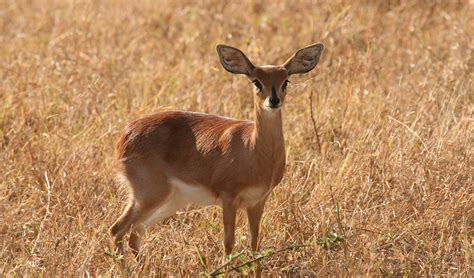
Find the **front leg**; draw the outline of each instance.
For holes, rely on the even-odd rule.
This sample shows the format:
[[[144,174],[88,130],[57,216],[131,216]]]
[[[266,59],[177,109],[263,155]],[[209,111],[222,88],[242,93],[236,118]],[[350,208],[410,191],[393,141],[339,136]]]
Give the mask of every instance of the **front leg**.
[[[231,254],[234,245],[235,237],[234,232],[235,234],[235,225],[236,215],[237,209],[232,199],[229,200],[223,200],[223,211],[224,233],[224,239],[225,253],[227,256]]]
[[[263,213],[266,200],[266,198],[264,198],[264,199],[251,208],[247,208],[247,214],[250,228],[251,238],[251,245],[252,251],[257,251],[258,249],[258,243],[259,229],[261,218]]]

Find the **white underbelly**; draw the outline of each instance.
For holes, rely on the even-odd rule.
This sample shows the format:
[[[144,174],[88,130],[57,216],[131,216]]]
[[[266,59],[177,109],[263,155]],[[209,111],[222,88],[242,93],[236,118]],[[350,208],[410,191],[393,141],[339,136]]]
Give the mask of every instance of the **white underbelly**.
[[[185,208],[189,205],[203,206],[216,205],[222,206],[222,200],[216,196],[213,192],[200,185],[195,185],[189,184],[176,177],[168,179],[169,184],[173,187],[171,192],[167,199],[148,217],[142,222],[147,226],[152,225],[174,215],[179,210]],[[247,208],[255,206],[259,202],[263,200],[267,196],[271,190],[271,187],[265,186],[249,186],[241,191],[235,198],[235,205],[240,208]]]
[[[188,184],[178,178],[174,177],[169,179],[170,184],[172,184],[175,188],[175,193],[180,202],[185,203],[185,205],[191,204],[200,206],[217,205],[221,205],[221,200],[217,197],[209,190],[199,185],[194,185]]]
[[[147,226],[160,222],[173,215],[179,210],[185,208],[189,205],[203,206],[216,205],[221,205],[222,203],[221,199],[216,197],[212,192],[201,186],[188,184],[181,180],[175,177],[168,179],[168,181],[173,188],[169,197],[146,219],[142,222]]]

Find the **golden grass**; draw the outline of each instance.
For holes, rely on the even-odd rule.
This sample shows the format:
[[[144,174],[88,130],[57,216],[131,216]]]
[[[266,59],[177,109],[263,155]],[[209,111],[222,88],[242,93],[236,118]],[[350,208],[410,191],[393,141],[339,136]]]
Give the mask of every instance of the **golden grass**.
[[[108,228],[121,211],[123,196],[114,179],[114,144],[127,121],[168,108],[205,112],[240,118],[250,118],[252,109],[251,85],[244,78],[227,73],[221,68],[214,47],[219,42],[240,47],[256,64],[281,63],[298,48],[321,40],[327,46],[320,63],[310,74],[293,78],[284,113],[284,124],[288,161],[285,178],[271,195],[264,214],[261,246],[263,253],[299,244],[308,246],[273,254],[263,260],[263,272],[291,275],[392,275],[467,276],[472,273],[474,210],[473,173],[474,134],[473,127],[474,26],[473,5],[466,1],[358,1],[256,2],[224,1],[36,1],[0,1],[0,191],[0,274],[42,273],[74,275],[123,274],[119,260],[110,252]],[[220,207],[186,210],[164,224],[149,229],[143,245],[145,260],[140,266],[129,256],[128,274],[173,274],[178,276],[210,273],[224,263]],[[242,213],[239,217],[235,253],[245,252],[232,265],[237,265],[251,258],[246,219]],[[327,236],[334,231],[346,240],[340,248],[326,249],[318,245],[318,239]],[[322,145],[322,155],[318,154],[310,113],[309,94]]]

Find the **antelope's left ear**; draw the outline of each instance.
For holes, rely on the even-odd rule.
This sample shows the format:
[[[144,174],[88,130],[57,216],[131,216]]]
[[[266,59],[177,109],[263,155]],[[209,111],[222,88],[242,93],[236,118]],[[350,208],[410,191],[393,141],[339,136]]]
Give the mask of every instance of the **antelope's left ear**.
[[[282,65],[287,69],[288,75],[295,74],[299,73],[299,74],[308,72],[312,70],[317,64],[323,51],[324,47],[323,43],[317,43],[305,47],[300,49],[289,59]]]

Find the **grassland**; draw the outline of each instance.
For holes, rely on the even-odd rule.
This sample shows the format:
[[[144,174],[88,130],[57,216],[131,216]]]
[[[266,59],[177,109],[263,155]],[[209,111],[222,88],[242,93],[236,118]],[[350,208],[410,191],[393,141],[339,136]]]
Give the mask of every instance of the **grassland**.
[[[124,197],[114,175],[114,146],[120,131],[127,121],[166,109],[198,111],[240,118],[252,118],[251,84],[242,77],[230,75],[221,68],[214,47],[221,42],[239,47],[257,64],[283,63],[295,50],[310,43],[321,41],[327,46],[320,63],[311,74],[293,77],[283,114],[288,162],[284,180],[271,195],[264,214],[262,236],[263,271],[267,274],[322,276],[368,275],[373,276],[472,276],[474,221],[474,132],[473,128],[474,96],[474,6],[466,1],[266,1],[262,2],[210,1],[1,1],[0,9],[0,275],[35,273],[78,275],[171,274],[180,276],[210,273],[226,262],[223,254],[221,208],[213,207],[186,210],[163,224],[149,229],[143,245],[144,261],[140,266],[129,256],[126,271],[110,249],[108,228],[121,211]],[[235,266],[251,259],[246,220],[243,213],[239,217],[235,254],[244,253],[228,265]],[[344,240],[341,244],[320,243],[335,232]],[[270,252],[295,245],[305,246],[274,253]],[[311,118],[312,113],[319,137],[320,151]],[[240,271],[251,272],[250,267],[242,267]]]

